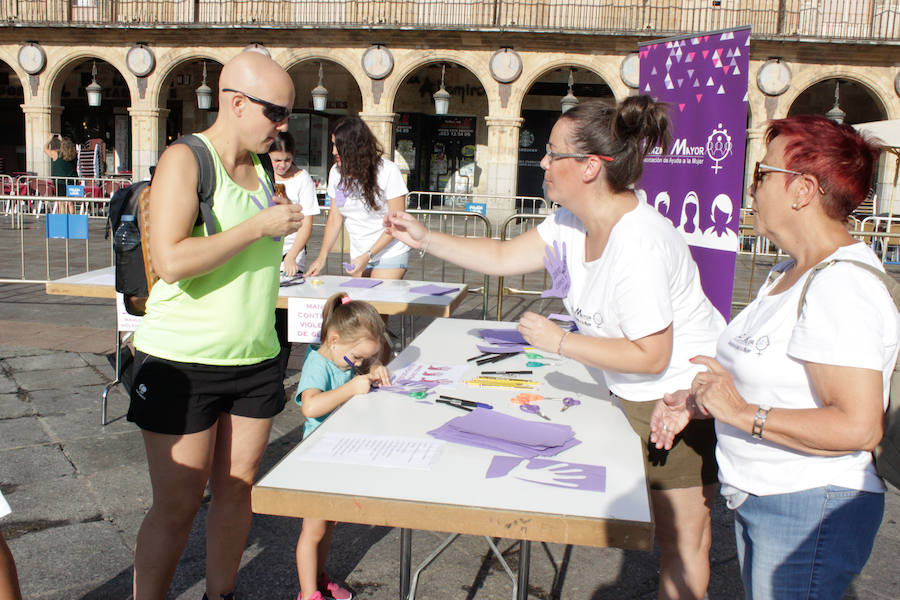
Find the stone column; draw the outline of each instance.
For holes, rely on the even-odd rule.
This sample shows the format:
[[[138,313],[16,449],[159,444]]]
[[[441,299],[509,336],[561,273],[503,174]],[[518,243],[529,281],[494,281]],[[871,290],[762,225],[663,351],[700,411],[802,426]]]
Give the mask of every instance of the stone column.
[[[491,222],[494,232],[498,232],[504,220],[515,211],[515,202],[513,198],[516,194],[517,180],[517,170],[520,129],[524,119],[519,117],[498,117],[486,116],[485,121],[488,128],[488,159],[477,166],[483,169],[483,176],[487,176],[487,193],[496,197],[488,199],[487,216]]]
[[[169,109],[130,107],[128,111],[131,117],[132,159],[132,177],[134,181],[150,178],[149,167],[156,165],[160,155],[165,147],[165,127]]]
[[[384,150],[384,156],[389,159],[393,160],[394,150],[394,134],[395,122],[397,117],[396,113],[360,113],[360,118],[365,121]]]
[[[50,158],[43,152],[43,148],[49,140],[52,133],[59,133],[58,129],[60,123],[59,118],[62,111],[62,106],[31,104],[27,103],[20,105],[24,114],[25,124],[26,170],[33,172],[40,176],[45,177],[50,176]]]

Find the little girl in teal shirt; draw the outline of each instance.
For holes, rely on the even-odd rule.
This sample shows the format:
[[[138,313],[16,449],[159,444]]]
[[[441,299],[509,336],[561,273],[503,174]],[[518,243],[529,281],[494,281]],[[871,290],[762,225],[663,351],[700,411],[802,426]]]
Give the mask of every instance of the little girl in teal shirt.
[[[390,360],[391,350],[385,339],[384,323],[374,308],[364,301],[353,301],[343,292],[329,298],[324,307],[319,346],[310,346],[306,354],[295,400],[306,418],[303,433],[304,440],[338,407],[354,396],[368,393],[372,384],[390,385],[389,374],[384,364]],[[297,600],[349,600],[353,595],[342,586],[330,580],[324,570],[335,522],[318,519],[304,518],[296,552],[297,566],[301,589]]]

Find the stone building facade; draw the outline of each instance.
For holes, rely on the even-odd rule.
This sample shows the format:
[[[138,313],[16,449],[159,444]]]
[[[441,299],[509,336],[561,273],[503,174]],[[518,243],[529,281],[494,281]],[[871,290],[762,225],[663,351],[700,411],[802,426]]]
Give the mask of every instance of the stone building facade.
[[[550,1],[500,0],[318,1],[90,0],[0,1],[0,128],[0,156],[5,171],[49,175],[49,161],[41,150],[52,133],[72,135],[77,143],[94,136],[105,141],[107,170],[144,179],[166,145],[178,135],[204,129],[215,117],[217,77],[223,63],[250,45],[261,46],[292,75],[298,89],[291,129],[300,142],[296,160],[321,180],[329,167],[328,125],[343,114],[360,114],[407,175],[412,189],[481,195],[490,215],[497,218],[514,208],[509,197],[540,195],[539,159],[571,74],[575,97],[620,100],[636,92],[638,44],[659,38],[749,24],[752,28],[747,125],[749,170],[763,152],[761,137],[767,120],[801,112],[825,113],[837,103],[850,123],[900,118],[900,1],[747,0],[730,3],[658,0],[611,3],[594,0]],[[85,91],[95,65],[102,98],[100,107],[88,107]],[[436,116],[432,95],[442,83],[451,99],[447,116]],[[195,90],[205,81],[213,90],[211,111],[198,109]],[[320,80],[328,92],[325,110],[314,110],[311,92]],[[881,180],[893,177],[893,163],[886,159]]]

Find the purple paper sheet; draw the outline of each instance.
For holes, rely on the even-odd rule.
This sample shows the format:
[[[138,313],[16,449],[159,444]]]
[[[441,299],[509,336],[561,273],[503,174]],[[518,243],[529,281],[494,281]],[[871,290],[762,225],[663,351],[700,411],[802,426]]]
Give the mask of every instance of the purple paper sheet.
[[[599,492],[605,492],[606,468],[600,465],[594,465],[536,458],[532,458],[523,463],[524,459],[520,457],[502,456],[495,456],[492,461],[486,473],[486,478],[496,478],[506,476],[543,485]]]
[[[504,344],[502,345],[477,345],[477,349],[482,353],[495,354],[511,354],[523,352],[526,346],[521,344]]]
[[[478,435],[461,432],[445,425],[440,428],[428,432],[432,437],[442,440],[504,453],[529,458],[540,456],[552,456],[560,453],[580,443],[578,439],[572,438],[564,444],[559,446],[531,446]]]
[[[369,288],[374,287],[381,284],[384,281],[368,278],[353,278],[341,284],[340,283],[340,287],[361,288]]]
[[[522,334],[517,329],[481,329],[476,332],[485,342],[496,344],[519,344],[528,345]]]
[[[580,443],[574,436],[571,426],[549,423],[536,423],[494,411],[478,408],[468,414],[452,419],[440,427],[427,433],[438,439],[494,450],[525,457],[544,456],[552,456]]]
[[[410,292],[429,295],[442,295],[457,291],[459,287],[447,287],[431,284],[420,286],[414,288],[410,288]]]
[[[511,416],[498,411],[478,410],[451,420],[448,424],[461,431],[467,433],[491,437],[528,445],[538,445],[553,446],[561,444],[573,437],[573,431],[569,425],[549,423],[542,423]]]

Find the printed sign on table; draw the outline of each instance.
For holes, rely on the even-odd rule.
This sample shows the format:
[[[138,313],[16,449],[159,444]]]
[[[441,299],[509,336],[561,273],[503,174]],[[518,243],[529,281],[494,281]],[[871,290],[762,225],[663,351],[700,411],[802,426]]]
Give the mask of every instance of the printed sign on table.
[[[698,265],[704,292],[728,321],[730,316],[735,260],[738,243],[745,163],[750,27],[706,34],[674,38],[643,44],[639,48],[640,71],[640,91],[669,104],[672,123],[672,144],[665,156],[657,149],[645,158],[643,178],[638,185],[647,192],[647,201],[672,222],[685,238]]]
[[[142,318],[128,313],[125,307],[124,301],[124,297],[122,293],[116,292],[116,299],[117,321],[117,329],[119,332],[126,331],[135,331],[140,323]]]
[[[288,298],[288,341],[308,343],[318,342],[322,323],[322,311],[326,302],[325,299],[292,298]]]

